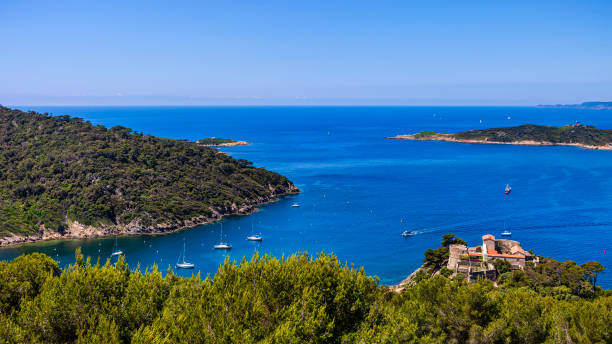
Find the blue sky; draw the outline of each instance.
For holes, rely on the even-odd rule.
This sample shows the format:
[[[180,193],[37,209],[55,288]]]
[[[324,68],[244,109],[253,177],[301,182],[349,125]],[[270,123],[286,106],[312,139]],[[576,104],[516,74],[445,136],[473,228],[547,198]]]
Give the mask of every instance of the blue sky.
[[[590,100],[612,100],[612,1],[433,1],[277,1],[165,1],[40,1],[0,2],[0,103],[9,105],[180,104],[345,104],[468,105],[531,105],[541,103],[572,103]]]

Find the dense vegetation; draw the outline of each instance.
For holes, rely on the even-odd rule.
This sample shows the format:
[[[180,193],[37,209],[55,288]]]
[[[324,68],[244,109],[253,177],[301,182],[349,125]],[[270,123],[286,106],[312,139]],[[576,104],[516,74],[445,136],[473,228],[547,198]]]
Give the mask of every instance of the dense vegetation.
[[[515,271],[505,282],[496,287],[488,280],[470,284],[458,279],[449,279],[440,275],[422,278],[409,285],[399,294],[379,285],[377,279],[366,276],[364,272],[341,264],[333,257],[321,255],[315,259],[306,255],[293,256],[281,260],[256,255],[249,261],[243,260],[239,265],[225,261],[213,278],[179,278],[170,271],[163,277],[155,266],[143,274],[138,269],[130,270],[121,258],[116,264],[93,265],[77,251],[75,264],[63,270],[58,269],[57,263],[43,254],[22,255],[9,263],[0,262],[0,343],[339,343],[612,343],[612,293],[598,287],[588,294],[573,295],[565,278],[585,278],[588,288],[589,278],[569,264],[550,261],[539,270],[537,276]]]
[[[612,130],[602,130],[589,125],[570,125],[558,127],[526,124],[521,126],[511,127],[484,129],[467,131],[451,135],[453,138],[464,140],[484,140],[498,142],[531,141],[554,143],[577,143],[596,146],[612,144]]]
[[[237,142],[237,141],[229,139],[219,138],[206,138],[197,141],[198,144],[207,145],[215,145],[231,143]]]
[[[531,141],[556,144],[582,144],[592,146],[602,146],[612,144],[612,129],[601,130],[589,125],[570,125],[558,127],[526,124],[514,127],[495,128],[467,131],[454,134],[441,134],[434,132],[427,132],[423,131],[413,135],[404,135],[411,136],[415,139],[438,139],[442,140],[448,138],[459,140],[476,140],[480,141],[508,143],[522,141]],[[397,138],[404,138],[400,136]]]
[[[52,117],[46,114],[28,113],[0,106],[0,230],[0,237],[12,232],[28,234],[40,230],[41,226],[59,232],[64,231],[68,222],[74,220],[86,225],[103,225],[120,226],[130,224],[141,227],[175,223],[179,226],[184,221],[201,216],[210,216],[214,210],[224,214],[243,206],[271,199],[275,196],[292,190],[293,186],[285,177],[261,168],[255,168],[246,160],[232,158],[214,149],[203,147],[191,142],[153,137],[118,126],[108,129],[100,125],[95,126],[81,119],[67,116]]]

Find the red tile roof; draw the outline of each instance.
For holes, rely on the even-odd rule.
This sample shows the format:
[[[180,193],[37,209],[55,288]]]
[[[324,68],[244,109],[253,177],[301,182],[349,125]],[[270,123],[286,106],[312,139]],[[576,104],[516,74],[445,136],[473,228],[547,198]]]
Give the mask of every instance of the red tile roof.
[[[491,253],[487,253],[488,256],[492,257],[496,257],[515,258],[525,258],[525,256],[520,254],[515,255],[501,254],[497,253],[493,254]],[[468,255],[474,257],[479,257],[483,255],[480,253],[468,253]]]

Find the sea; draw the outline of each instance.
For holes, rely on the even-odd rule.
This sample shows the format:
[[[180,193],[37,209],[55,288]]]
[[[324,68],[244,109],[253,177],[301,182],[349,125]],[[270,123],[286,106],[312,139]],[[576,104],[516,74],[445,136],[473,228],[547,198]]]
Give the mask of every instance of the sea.
[[[594,259],[608,268],[597,280],[600,285],[612,289],[612,151],[600,151],[560,146],[520,146],[391,140],[384,137],[426,131],[452,133],[465,130],[518,125],[527,123],[548,125],[591,124],[601,128],[612,128],[612,111],[600,110],[522,107],[358,107],[338,106],[310,107],[303,106],[211,107],[136,106],[124,107],[92,106],[18,106],[19,109],[80,117],[108,127],[119,125],[159,137],[192,140],[215,137],[249,141],[253,145],[223,148],[224,152],[287,176],[303,191],[263,206],[252,215],[227,217],[222,221],[166,235],[50,241],[0,249],[0,259],[10,260],[21,254],[43,252],[57,260],[62,268],[74,262],[74,252],[78,247],[94,261],[107,262],[115,244],[122,250],[129,265],[144,270],[155,263],[163,273],[169,268],[182,277],[200,273],[202,278],[213,276],[221,264],[251,258],[255,252],[280,258],[296,254],[333,254],[342,262],[365,270],[366,274],[379,277],[381,285],[397,284],[422,264],[424,250],[439,247],[442,235],[451,233],[473,245],[481,244],[483,234],[498,236],[506,229],[512,232],[512,238],[537,254],[563,261],[571,260],[580,264]],[[174,268],[184,244],[187,260],[195,264],[193,271]],[[233,249],[226,251],[212,249],[221,240],[231,243]],[[262,233],[263,242],[250,242],[245,238],[252,233]],[[414,236],[402,237],[404,230],[417,232]],[[506,183],[513,188],[509,195],[503,194]]]

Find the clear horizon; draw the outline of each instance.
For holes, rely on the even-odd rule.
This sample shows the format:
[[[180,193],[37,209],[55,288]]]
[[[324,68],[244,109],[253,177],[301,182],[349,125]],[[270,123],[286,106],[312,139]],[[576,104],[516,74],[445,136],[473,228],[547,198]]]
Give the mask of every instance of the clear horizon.
[[[52,2],[0,3],[0,42],[5,48],[0,57],[0,104],[40,106],[187,105],[246,105],[487,106],[533,106],[539,104],[572,104],[587,101],[612,101],[612,27],[609,23],[612,3],[607,1],[555,1],[496,3],[472,1],[452,3],[432,2],[344,2],[291,4],[283,2],[251,3],[182,2],[178,4],[109,1],[104,3],[73,1]]]

